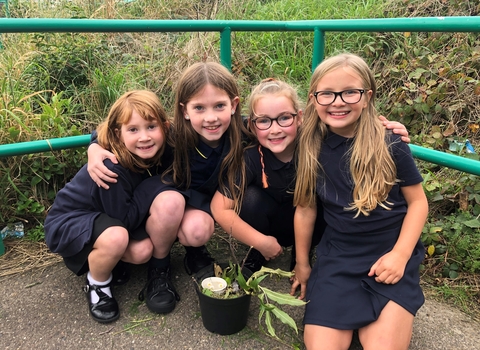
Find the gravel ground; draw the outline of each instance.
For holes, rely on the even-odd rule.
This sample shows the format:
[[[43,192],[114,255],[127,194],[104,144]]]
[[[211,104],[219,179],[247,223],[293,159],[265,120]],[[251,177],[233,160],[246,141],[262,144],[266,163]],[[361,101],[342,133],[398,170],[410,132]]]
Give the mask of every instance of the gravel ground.
[[[174,247],[172,258],[174,282],[182,298],[173,312],[167,315],[154,315],[136,298],[146,280],[146,266],[136,266],[132,268],[132,278],[128,284],[115,288],[115,294],[121,308],[121,318],[113,324],[99,324],[91,319],[88,312],[86,298],[81,289],[85,278],[75,276],[61,263],[0,279],[0,349],[7,349],[100,349],[252,349],[289,349],[293,343],[301,346],[301,334],[297,335],[282,324],[274,325],[283,342],[274,339],[264,334],[258,324],[258,303],[255,298],[250,308],[249,321],[245,329],[235,335],[223,336],[211,333],[203,327],[198,302],[191,277],[186,274],[183,267],[183,247]],[[450,306],[429,299],[420,310],[415,320],[413,336],[410,349],[415,350],[479,349],[480,339],[480,323]],[[229,248],[223,241],[219,240],[209,247],[218,261],[229,261]],[[285,269],[289,267],[290,254],[287,252],[268,266]],[[289,283],[285,280],[270,280],[268,286],[276,290],[289,290]],[[301,326],[303,308],[292,308],[287,310]],[[355,338],[349,350],[362,349]]]

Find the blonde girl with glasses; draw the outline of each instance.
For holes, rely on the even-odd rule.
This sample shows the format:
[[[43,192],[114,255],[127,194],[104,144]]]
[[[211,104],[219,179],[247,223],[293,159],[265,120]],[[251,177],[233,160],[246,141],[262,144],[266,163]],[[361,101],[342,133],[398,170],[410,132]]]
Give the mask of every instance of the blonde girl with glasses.
[[[292,287],[292,295],[300,285],[300,297],[307,300],[304,322],[305,326],[304,338],[307,349],[349,349],[354,329],[358,329],[359,338],[364,349],[408,349],[411,337],[414,316],[425,300],[419,282],[419,268],[424,256],[424,248],[419,238],[428,213],[428,203],[422,187],[422,179],[407,145],[396,136],[386,131],[378,119],[375,104],[376,85],[373,74],[363,59],[353,54],[341,54],[325,60],[316,68],[311,79],[308,102],[298,143],[298,168],[294,198],[296,208],[294,221],[296,250],[295,278]],[[322,239],[316,250],[317,259],[312,270],[308,258],[318,207],[322,205],[327,226]]]

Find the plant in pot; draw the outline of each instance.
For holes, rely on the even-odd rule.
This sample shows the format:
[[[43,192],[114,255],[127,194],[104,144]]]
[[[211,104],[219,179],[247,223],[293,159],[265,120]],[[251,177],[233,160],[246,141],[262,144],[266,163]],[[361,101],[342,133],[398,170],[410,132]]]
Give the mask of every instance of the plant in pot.
[[[279,339],[275,332],[272,321],[273,316],[290,327],[298,334],[298,328],[293,318],[286,312],[281,309],[281,305],[302,306],[306,303],[287,293],[274,291],[260,284],[267,276],[287,278],[293,277],[293,273],[281,270],[263,267],[258,271],[253,273],[238,263],[229,262],[228,264],[215,264],[200,271],[193,277],[200,305],[202,320],[206,329],[217,334],[226,335],[238,332],[246,326],[247,322],[251,297],[256,296],[260,300],[259,315],[260,326],[264,320],[269,336]]]

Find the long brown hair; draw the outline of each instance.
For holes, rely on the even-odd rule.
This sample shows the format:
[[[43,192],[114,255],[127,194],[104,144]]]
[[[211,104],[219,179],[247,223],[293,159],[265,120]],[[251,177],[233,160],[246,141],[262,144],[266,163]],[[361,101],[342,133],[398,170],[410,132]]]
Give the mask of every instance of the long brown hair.
[[[315,203],[317,181],[317,177],[321,171],[321,167],[318,161],[322,141],[327,132],[327,127],[320,119],[315,108],[315,100],[312,96],[321,79],[328,73],[340,68],[347,68],[353,70],[362,81],[364,89],[373,91],[366,107],[363,111],[355,126],[355,137],[349,153],[350,172],[354,183],[353,194],[353,201],[349,207],[344,209],[357,211],[355,217],[361,213],[366,216],[379,205],[388,210],[385,204],[389,192],[396,181],[396,167],[385,138],[385,129],[379,120],[375,105],[376,83],[372,72],[364,60],[356,55],[345,53],[326,59],[315,70],[311,79],[309,91],[309,100],[305,111],[303,124],[300,133],[298,152],[298,168],[294,199],[294,205],[310,206]]]
[[[174,114],[175,146],[174,150],[173,181],[178,187],[189,188],[191,181],[191,173],[188,153],[195,149],[199,141],[199,136],[190,123],[184,119],[183,107],[207,85],[211,85],[225,92],[232,101],[239,96],[237,84],[232,74],[221,64],[214,62],[200,62],[192,65],[185,70],[179,80],[176,91]],[[230,194],[236,204],[240,203],[244,188],[245,168],[243,160],[243,149],[242,138],[247,132],[242,121],[240,102],[232,115],[230,125],[224,135],[229,139],[230,149],[221,164],[218,182],[220,190]],[[236,183],[240,179],[240,184]]]
[[[133,171],[138,172],[146,169],[153,165],[159,165],[165,148],[165,143],[169,141],[170,137],[169,126],[167,115],[159,99],[155,93],[147,90],[133,90],[123,94],[112,106],[106,119],[97,127],[98,139],[99,145],[105,149],[111,151],[116,157],[120,165]],[[122,125],[129,122],[134,110],[145,120],[157,120],[162,131],[165,142],[155,156],[150,159],[143,159],[131,153],[120,139],[121,134],[117,134],[116,130],[121,130]]]

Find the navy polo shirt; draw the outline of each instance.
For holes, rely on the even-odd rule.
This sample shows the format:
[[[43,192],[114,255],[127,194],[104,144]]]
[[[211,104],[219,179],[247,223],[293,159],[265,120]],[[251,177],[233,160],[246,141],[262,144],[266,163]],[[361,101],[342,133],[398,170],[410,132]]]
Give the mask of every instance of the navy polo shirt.
[[[268,149],[260,145],[264,157],[263,161],[265,166],[265,172],[267,176],[268,188],[262,189],[279,203],[292,202],[293,200],[293,193],[295,182],[296,169],[293,160],[289,162],[285,163],[281,161]],[[246,174],[247,178],[246,183],[246,187],[253,185],[263,188],[262,179],[262,167],[260,158],[260,154],[258,150],[259,145],[255,145],[254,147],[246,149],[244,155],[246,166]]]
[[[353,201],[353,183],[350,172],[348,152],[354,139],[345,138],[329,131],[322,145],[319,160],[323,168],[317,180],[317,194],[324,207],[325,219],[328,225],[333,227],[338,231],[346,233],[359,233],[379,230],[396,225],[401,225],[407,209],[407,204],[400,187],[420,184],[423,180],[416,166],[410,150],[407,144],[401,141],[400,136],[393,134],[386,136],[391,146],[390,150],[397,168],[397,179],[401,181],[393,186],[386,201],[393,204],[385,204],[392,209],[387,210],[380,206],[370,212],[369,216],[360,215],[354,219],[356,211],[345,210]]]
[[[222,137],[219,147],[213,148],[201,141],[198,142],[197,147],[198,151],[195,149],[190,152],[191,182],[190,189],[199,190],[214,179],[216,183],[215,185],[218,186],[218,177],[219,165],[221,164],[225,143],[225,137]],[[206,157],[205,159],[202,155]]]

